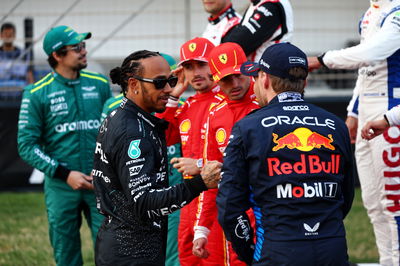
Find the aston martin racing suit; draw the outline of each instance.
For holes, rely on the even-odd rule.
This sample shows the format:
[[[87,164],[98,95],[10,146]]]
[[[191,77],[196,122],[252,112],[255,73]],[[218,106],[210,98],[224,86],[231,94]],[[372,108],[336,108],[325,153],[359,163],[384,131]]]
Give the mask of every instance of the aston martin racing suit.
[[[96,265],[164,265],[167,236],[168,219],[167,215],[187,204],[207,188],[199,175],[171,187],[168,184],[168,173],[167,150],[165,138],[165,131],[168,123],[144,111],[131,101],[125,98],[119,108],[111,112],[101,125],[96,144],[93,174],[95,190],[98,202],[98,208],[106,217],[99,231],[96,244]]]
[[[354,91],[354,96],[348,108],[349,115],[356,115],[358,106],[358,128],[356,144],[356,155],[357,167],[361,185],[363,201],[373,225],[380,257],[380,265],[399,265],[399,236],[400,218],[399,189],[400,183],[396,173],[400,163],[396,158],[399,145],[397,139],[398,135],[397,131],[389,130],[390,134],[384,134],[369,141],[362,140],[360,133],[366,122],[381,118],[386,111],[400,103],[400,0],[390,1],[380,1],[380,8],[371,7],[365,14],[360,23],[361,43],[353,47],[336,51],[328,51],[322,58],[323,63],[330,68],[359,68],[357,82]]]
[[[225,9],[216,17],[209,17],[208,20],[209,22],[204,32],[203,31],[202,37],[206,38],[210,41],[216,46],[220,44],[223,37],[235,26],[240,23],[241,17],[233,8],[231,4]]]
[[[233,247],[241,259],[252,265],[348,265],[345,231],[343,220],[350,210],[354,194],[353,163],[349,134],[345,124],[337,117],[316,106],[304,102],[299,93],[286,92],[278,95],[266,106],[251,113],[234,125],[230,137],[230,141],[225,151],[221,180],[217,197],[218,219]],[[253,241],[253,232],[245,211],[252,206],[256,219],[256,230],[257,240],[254,248]]]
[[[181,107],[177,107],[178,103],[169,102],[166,111],[161,114],[156,115],[170,122],[167,132],[167,144],[170,145],[179,142],[181,143],[183,157],[198,159],[203,158],[203,147],[206,121],[208,113],[212,107],[220,102],[225,97],[219,91],[219,87],[215,86],[211,91],[189,97]],[[192,250],[194,237],[194,228],[198,209],[199,197],[181,209],[180,221],[178,231],[178,244],[179,258],[181,265],[201,265],[210,261],[217,260],[220,258],[214,258],[212,251],[207,259],[201,259],[192,254]],[[213,238],[209,238],[209,243],[213,242]],[[192,177],[190,176],[184,176],[185,179]],[[213,235],[212,231],[209,235]]]
[[[235,122],[241,119],[251,111],[260,107],[255,99],[255,95],[253,89],[253,82],[250,87],[244,97],[239,100],[230,100],[226,98],[213,108],[210,112],[207,123],[204,148],[204,161],[215,160],[222,162],[223,155],[225,148],[228,144],[230,132]],[[243,265],[238,259],[236,254],[232,249],[231,245],[226,240],[222,229],[217,220],[216,196],[219,189],[212,189],[203,193],[199,198],[198,210],[196,218],[194,240],[202,237],[211,239],[207,245],[207,249],[216,256],[217,260],[211,261],[216,265]],[[252,221],[254,221],[254,215],[250,214]],[[211,230],[213,234],[209,234]]]
[[[234,42],[239,44],[242,48],[247,56],[253,61],[258,61],[266,48],[273,44],[281,42],[286,42],[291,41],[293,29],[293,12],[289,0],[251,0],[251,4],[246,11],[239,25],[230,30],[222,39],[222,43],[227,42]]]
[[[18,147],[21,158],[34,167],[45,173],[44,191],[48,217],[50,239],[57,265],[82,265],[80,234],[79,230],[81,223],[81,211],[83,210],[91,228],[93,240],[95,240],[97,232],[103,218],[96,210],[94,192],[87,190],[73,190],[65,181],[70,171],[75,170],[89,175],[92,169],[93,155],[103,104],[112,95],[106,78],[99,74],[82,70],[79,74],[79,78],[71,80],[65,78],[55,72],[50,73],[39,81],[26,87],[24,91],[19,118]]]

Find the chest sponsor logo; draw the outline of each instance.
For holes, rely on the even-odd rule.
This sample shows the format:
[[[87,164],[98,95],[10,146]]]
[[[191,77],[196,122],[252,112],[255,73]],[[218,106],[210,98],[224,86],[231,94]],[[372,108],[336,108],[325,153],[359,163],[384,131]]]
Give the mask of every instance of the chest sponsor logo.
[[[306,231],[305,234],[307,236],[314,235],[318,235],[318,232],[317,232],[319,228],[320,224],[319,222],[317,223],[312,227],[306,223],[303,223],[303,226]]]
[[[145,158],[138,158],[140,159],[131,160],[125,163],[126,166],[137,163],[142,162],[146,161],[145,160]]]
[[[176,205],[174,204],[170,206],[169,206],[154,210],[151,210],[147,211],[148,215],[149,218],[152,219],[159,217],[168,215],[179,209],[180,209],[186,205],[188,203],[185,201],[180,204],[181,205]]]
[[[309,107],[305,105],[295,105],[293,106],[283,106],[283,110],[288,111],[309,111]]]
[[[263,13],[265,17],[273,16],[273,15],[267,8],[263,6],[260,6],[256,9],[260,12]]]
[[[97,142],[96,143],[95,154],[99,154],[100,156],[100,160],[107,164],[108,164],[108,161],[103,150],[102,151],[102,147],[101,143]]]
[[[296,198],[323,198],[321,197],[330,198],[335,198],[337,193],[338,183],[334,182],[315,182],[313,183],[304,183],[300,186],[294,186],[290,183],[277,185],[276,187],[277,199]]]
[[[110,183],[111,183],[111,181],[108,177],[104,175],[102,171],[94,169],[92,170],[92,174],[94,177],[98,177],[103,179],[105,181],[103,182]]]
[[[321,160],[320,155],[310,155],[300,154],[300,161],[295,162],[291,162],[281,161],[278,157],[273,157],[267,158],[268,172],[269,176],[281,175],[298,174],[309,174],[307,173],[316,174],[324,173],[329,174],[338,174],[340,167],[340,154],[331,154],[330,160],[326,161]]]
[[[132,159],[137,159],[141,154],[141,150],[139,146],[141,141],[140,139],[136,140],[131,141],[131,142],[128,149],[128,156]]]
[[[72,132],[71,131],[89,130],[98,129],[100,126],[100,121],[96,119],[97,120],[78,121],[67,123],[59,124],[55,126],[55,131],[59,133],[63,133],[68,131]]]
[[[87,93],[82,93],[83,99],[98,99],[99,97],[99,93],[97,92],[89,92]]]
[[[219,145],[220,145],[224,144],[227,135],[225,129],[223,128],[219,128],[216,132],[216,140]]]
[[[96,89],[96,87],[94,86],[82,86],[82,90],[89,92],[90,92]]]
[[[307,128],[299,128],[279,138],[278,134],[272,133],[273,141],[276,145],[272,149],[272,151],[277,151],[284,148],[292,149],[296,149],[301,151],[305,151],[307,152],[312,150],[315,148],[319,149],[323,147],[330,150],[335,150],[335,147],[331,143],[334,141],[331,134],[328,134],[326,137],[316,132],[311,131]]]
[[[133,166],[129,168],[129,175],[131,176],[135,176],[139,174],[143,166],[144,165],[136,165],[138,166]]]
[[[181,141],[184,146],[187,142],[189,138],[189,137],[188,133],[191,127],[191,121],[188,119],[184,119],[179,126],[179,128],[181,136]]]
[[[291,117],[287,116],[269,116],[271,117],[266,117],[261,120],[261,125],[268,128],[269,127],[277,125],[277,124],[282,125],[296,125],[311,126],[328,127],[332,129],[335,129],[335,123],[333,120],[329,119],[323,119],[316,117],[309,116],[301,117],[295,116]]]

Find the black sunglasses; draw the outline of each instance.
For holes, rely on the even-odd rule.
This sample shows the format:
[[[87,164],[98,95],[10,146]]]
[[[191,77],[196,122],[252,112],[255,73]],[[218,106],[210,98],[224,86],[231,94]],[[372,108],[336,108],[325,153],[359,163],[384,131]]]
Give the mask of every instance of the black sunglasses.
[[[144,78],[139,76],[133,75],[132,77],[136,79],[144,82],[153,83],[155,87],[155,88],[160,90],[164,88],[168,82],[171,88],[176,86],[176,85],[178,81],[178,77],[174,76],[171,76],[167,78],[160,78],[152,79]]]

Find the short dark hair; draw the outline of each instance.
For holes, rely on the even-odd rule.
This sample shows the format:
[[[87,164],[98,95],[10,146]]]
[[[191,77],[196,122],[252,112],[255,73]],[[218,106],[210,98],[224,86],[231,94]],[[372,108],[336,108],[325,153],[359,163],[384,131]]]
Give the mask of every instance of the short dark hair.
[[[16,28],[14,24],[10,22],[7,22],[2,24],[0,32],[2,32],[6,29],[13,29],[15,33],[16,29]]]
[[[272,87],[275,92],[279,93],[287,91],[291,91],[298,92],[302,94],[304,93],[305,81],[306,78],[308,73],[304,68],[300,67],[294,67],[290,69],[289,70],[289,74],[294,78],[280,78],[273,75],[268,74],[271,80]]]
[[[145,50],[141,50],[133,53],[128,56],[124,60],[121,67],[116,67],[110,71],[110,77],[113,84],[117,84],[121,86],[122,91],[124,95],[126,95],[128,79],[134,75],[141,75],[143,70],[143,66],[139,60],[155,56],[162,56],[157,52]]]
[[[57,60],[56,60],[52,54],[50,54],[47,60],[51,68],[55,69],[58,64]],[[56,54],[60,56],[64,56],[66,55],[68,51],[62,48],[54,52],[56,53]]]

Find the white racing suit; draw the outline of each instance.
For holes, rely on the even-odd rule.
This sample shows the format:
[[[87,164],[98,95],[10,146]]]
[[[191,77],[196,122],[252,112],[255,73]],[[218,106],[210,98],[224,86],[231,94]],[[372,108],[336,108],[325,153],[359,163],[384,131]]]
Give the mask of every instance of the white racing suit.
[[[348,108],[349,116],[358,116],[358,128],[356,146],[356,155],[357,167],[362,190],[362,198],[373,226],[379,253],[381,265],[399,265],[400,201],[400,130],[396,127],[392,127],[380,136],[368,141],[362,139],[360,132],[365,123],[382,117],[385,112],[400,103],[400,0],[383,0],[374,2],[364,15],[360,23],[361,43],[356,46],[341,50],[327,52],[321,59],[327,67],[337,69],[352,69],[359,68],[357,81],[353,97]]]

